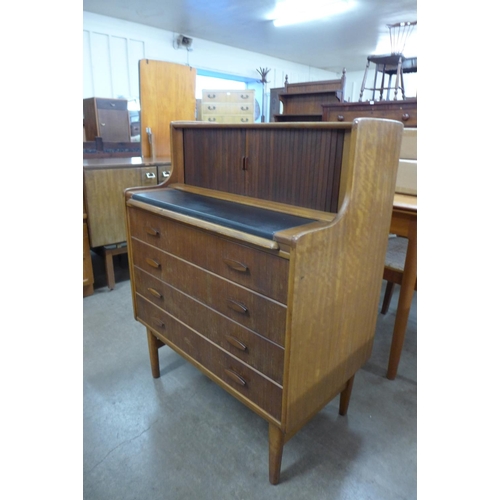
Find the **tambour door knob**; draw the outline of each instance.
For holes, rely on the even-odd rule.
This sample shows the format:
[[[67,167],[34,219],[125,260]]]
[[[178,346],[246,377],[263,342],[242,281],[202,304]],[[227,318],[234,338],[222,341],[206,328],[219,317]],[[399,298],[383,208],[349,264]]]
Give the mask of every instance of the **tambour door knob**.
[[[410,116],[408,113],[404,113],[402,116],[402,120],[405,121],[409,120]]]
[[[343,120],[344,122],[344,116],[342,115],[338,115],[338,121],[342,122]]]

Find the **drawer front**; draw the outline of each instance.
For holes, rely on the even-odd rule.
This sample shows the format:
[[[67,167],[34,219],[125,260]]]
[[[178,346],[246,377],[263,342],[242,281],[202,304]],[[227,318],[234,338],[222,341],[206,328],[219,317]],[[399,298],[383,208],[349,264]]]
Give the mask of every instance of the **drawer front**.
[[[96,98],[96,105],[97,109],[102,110],[100,109],[107,110],[118,110],[127,111],[127,106],[128,104],[126,100],[120,100],[104,99]]]
[[[135,268],[135,280],[136,292],[201,334],[245,363],[266,375],[277,383],[282,385],[284,352],[282,348],[275,344],[221,315],[197,301],[139,269]]]
[[[240,324],[283,346],[286,320],[286,307],[261,295],[204,270],[172,255],[132,238],[133,259],[134,265],[144,270],[155,277],[198,300]]]
[[[215,123],[224,123],[228,124],[228,123],[232,124],[241,123],[253,123],[254,121],[253,115],[219,115],[207,116],[205,113],[203,116],[203,121]]]
[[[202,106],[203,115],[247,115],[253,116],[254,112],[254,102],[242,103],[213,103],[207,103]]]
[[[255,91],[251,90],[237,90],[233,91],[217,90],[202,90],[202,104],[209,103],[237,102],[238,103],[254,103],[255,97]]]
[[[282,303],[286,305],[287,299],[289,261],[276,255],[239,244],[198,229],[145,212],[141,210],[129,208],[131,233],[139,239],[226,278]]]
[[[401,121],[406,126],[413,127],[417,126],[417,110],[409,110],[401,109],[395,110],[391,109],[383,110],[377,108],[375,111],[373,109],[353,111],[341,110],[330,114],[329,121],[337,121],[352,122],[355,118],[365,117],[391,119]]]
[[[157,169],[156,165],[151,167],[142,167],[141,170],[141,186],[157,185],[158,184],[157,173]]]
[[[137,312],[138,318],[147,324],[154,330],[174,344],[189,356],[197,361],[231,388],[257,405],[276,419],[281,420],[281,409],[282,389],[278,386],[204,338],[140,296],[137,296]]]

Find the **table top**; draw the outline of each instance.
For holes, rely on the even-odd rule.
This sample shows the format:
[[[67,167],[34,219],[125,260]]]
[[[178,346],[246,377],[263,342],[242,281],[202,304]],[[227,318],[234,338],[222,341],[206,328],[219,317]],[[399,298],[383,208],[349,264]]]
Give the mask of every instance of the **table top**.
[[[417,195],[410,195],[395,193],[393,207],[395,209],[403,210],[417,213]]]
[[[88,169],[101,168],[121,168],[143,166],[147,166],[170,165],[172,160],[168,157],[161,157],[153,158],[137,156],[138,157],[122,158],[107,158],[85,159],[83,161],[83,167]]]

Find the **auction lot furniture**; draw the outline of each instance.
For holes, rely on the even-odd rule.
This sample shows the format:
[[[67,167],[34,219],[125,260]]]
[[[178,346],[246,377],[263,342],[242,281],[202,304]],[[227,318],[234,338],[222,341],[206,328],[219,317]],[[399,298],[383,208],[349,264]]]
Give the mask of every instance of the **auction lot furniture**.
[[[269,423],[269,480],[273,485],[279,482],[283,445],[332,399],[340,394],[339,414],[347,412],[355,374],[371,355],[390,223],[403,126],[392,120],[360,119],[350,123],[264,123],[244,125],[222,125],[199,122],[172,122],[172,174],[162,186],[133,188],[125,191],[132,292],[135,318],[146,327],[153,378],[160,375],[158,348],[166,344]]]

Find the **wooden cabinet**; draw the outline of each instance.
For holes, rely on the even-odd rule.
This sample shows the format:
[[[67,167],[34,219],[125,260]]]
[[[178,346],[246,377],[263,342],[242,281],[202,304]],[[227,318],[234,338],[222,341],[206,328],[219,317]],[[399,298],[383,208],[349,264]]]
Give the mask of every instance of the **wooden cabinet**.
[[[201,117],[202,121],[221,123],[253,123],[255,110],[255,90],[202,90]]]
[[[365,119],[349,123],[218,125],[199,122],[172,124],[172,176],[161,186],[125,191],[134,317],[146,327],[153,377],[160,377],[158,349],[166,344],[269,423],[269,481],[275,485],[279,480],[283,445],[332,399],[340,394],[339,414],[346,414],[356,371],[367,361],[372,350],[403,127],[400,122]],[[321,200],[322,209],[315,208],[314,195]],[[220,184],[212,179],[218,176],[224,177]],[[218,169],[217,160],[226,162]]]
[[[85,133],[85,141],[93,141],[97,137],[101,137],[104,142],[126,142],[130,141],[130,133],[129,114],[127,106],[127,100],[123,99],[88,98],[83,100],[83,110]]]
[[[92,248],[126,242],[126,230],[125,209],[123,201],[123,193],[126,188],[138,186],[154,186],[166,179],[170,172],[170,160],[161,160],[153,161],[137,158],[127,158],[91,160],[84,160],[83,169],[84,195],[87,209],[90,244]]]

